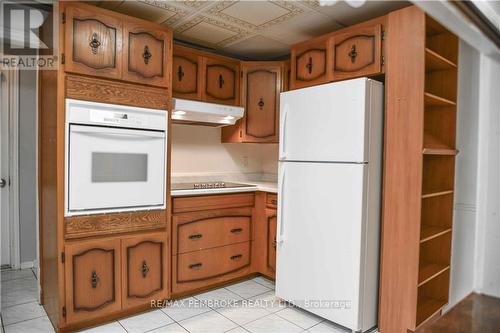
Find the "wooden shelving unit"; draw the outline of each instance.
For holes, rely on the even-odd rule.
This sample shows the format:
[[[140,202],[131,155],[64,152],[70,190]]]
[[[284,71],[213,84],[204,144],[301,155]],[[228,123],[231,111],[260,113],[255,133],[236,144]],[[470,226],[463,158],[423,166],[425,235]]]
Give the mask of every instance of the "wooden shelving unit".
[[[448,302],[453,220],[453,211],[456,146],[458,39],[417,7],[408,7],[389,14],[386,53],[392,64],[386,70],[386,97],[384,187],[381,252],[382,257],[380,285],[379,328],[380,333],[404,333],[417,331],[422,326],[439,317],[443,308]]]

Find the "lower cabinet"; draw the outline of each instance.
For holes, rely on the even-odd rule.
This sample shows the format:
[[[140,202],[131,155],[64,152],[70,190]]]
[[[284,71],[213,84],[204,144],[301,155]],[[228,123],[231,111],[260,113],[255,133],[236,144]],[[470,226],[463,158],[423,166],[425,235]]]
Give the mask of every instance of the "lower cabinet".
[[[267,234],[267,254],[266,258],[267,268],[271,271],[273,276],[275,275],[276,267],[276,241],[277,219],[277,213],[276,209],[266,209]]]
[[[167,244],[165,232],[159,232],[125,237],[110,238],[88,241],[77,241],[65,244],[66,320],[67,324],[102,317],[131,307],[150,303],[151,299],[165,299],[168,295],[167,283],[168,279],[167,258],[166,252]]]
[[[121,282],[120,259],[120,239],[109,239],[105,240],[82,242],[66,245],[65,256],[66,310],[66,317],[68,323],[91,319],[109,314],[120,310],[122,306],[121,301]]]

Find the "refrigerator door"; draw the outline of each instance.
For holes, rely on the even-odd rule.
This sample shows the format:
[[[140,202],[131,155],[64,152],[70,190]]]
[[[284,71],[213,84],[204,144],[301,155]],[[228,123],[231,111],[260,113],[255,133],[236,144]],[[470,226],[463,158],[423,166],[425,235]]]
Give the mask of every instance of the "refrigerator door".
[[[363,249],[365,230],[367,192],[366,188],[369,166],[365,164],[291,162],[280,162],[277,245],[276,294],[279,297],[322,317],[356,331],[367,329],[362,327],[367,318],[361,318],[365,315],[372,316],[373,328],[376,324],[377,291],[373,289],[371,298],[364,300],[363,289],[364,263],[365,253]],[[367,314],[359,308],[362,302],[371,304],[368,308],[372,313]]]
[[[342,162],[369,162],[370,137],[381,139],[383,103],[383,85],[378,82],[364,78],[351,80],[338,82],[282,93],[280,97],[280,146],[279,159],[290,161],[319,161]]]

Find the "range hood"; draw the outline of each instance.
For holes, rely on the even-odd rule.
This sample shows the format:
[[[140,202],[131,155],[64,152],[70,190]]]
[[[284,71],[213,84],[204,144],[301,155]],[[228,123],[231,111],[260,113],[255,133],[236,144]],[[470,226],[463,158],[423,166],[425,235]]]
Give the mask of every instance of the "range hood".
[[[175,98],[173,101],[173,106],[172,119],[174,123],[184,123],[196,125],[205,125],[217,127],[232,125],[244,115],[244,108],[240,107],[216,104],[189,100]]]

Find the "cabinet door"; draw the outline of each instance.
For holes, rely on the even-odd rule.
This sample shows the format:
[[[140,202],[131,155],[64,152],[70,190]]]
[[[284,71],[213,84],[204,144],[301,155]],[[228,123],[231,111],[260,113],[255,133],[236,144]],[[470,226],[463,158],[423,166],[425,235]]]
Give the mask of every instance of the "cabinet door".
[[[70,323],[99,317],[121,310],[120,259],[120,239],[108,239],[106,240],[73,243],[65,246],[65,271],[67,322]]]
[[[266,209],[266,216],[268,232],[267,235],[267,268],[274,273],[276,269],[276,239],[277,217],[277,211],[273,209]]]
[[[140,83],[160,86],[164,87],[168,85],[170,72],[171,60],[171,50],[170,50],[172,39],[170,30],[165,29],[161,30],[155,25],[149,25],[145,22],[138,22],[130,18],[124,22],[124,52],[123,75],[124,80],[132,81]]]
[[[118,17],[112,14],[105,14],[99,9],[81,8],[77,5],[68,4],[66,8],[65,39],[65,71],[117,79],[121,79],[122,63],[121,51],[122,49],[122,22]]]
[[[381,72],[381,24],[375,26],[356,28],[332,37],[330,49],[332,47],[334,56],[333,73],[334,80],[344,79],[377,74]]]
[[[131,237],[122,240],[122,257],[123,295],[122,299],[124,308],[147,303],[152,299],[163,299],[167,297],[167,278],[168,274],[166,256],[167,245],[165,235],[162,233],[151,234]]]
[[[205,85],[203,90],[202,99],[207,102],[234,105],[239,105],[239,83],[240,73],[239,62],[226,60],[217,58],[204,58]]]
[[[244,121],[243,142],[261,142],[278,143],[279,115],[279,95],[282,89],[282,81],[281,76],[282,72],[282,68],[281,64],[263,66],[255,65],[251,65],[243,67],[244,88],[244,105],[246,111]]]
[[[172,89],[173,97],[195,100],[201,100],[201,94],[202,72],[201,68],[202,64],[202,57],[196,53],[186,48],[178,46],[174,46],[173,57]]]
[[[330,68],[330,58],[329,54],[330,52],[327,47],[327,41],[326,37],[321,39],[310,42],[293,47],[291,53],[291,77],[290,88],[294,89],[322,84],[331,80],[331,71],[327,70]]]

